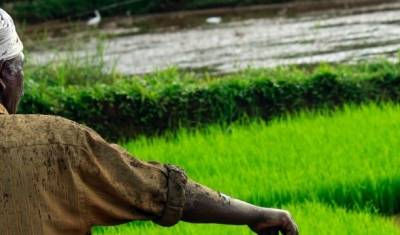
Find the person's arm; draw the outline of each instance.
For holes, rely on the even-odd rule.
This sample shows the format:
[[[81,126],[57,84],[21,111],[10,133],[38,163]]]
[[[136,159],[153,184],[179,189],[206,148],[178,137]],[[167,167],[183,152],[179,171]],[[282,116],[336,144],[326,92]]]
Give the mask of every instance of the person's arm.
[[[230,197],[199,184],[189,179],[186,186],[186,201],[183,210],[182,221],[194,223],[212,223],[238,225],[246,225],[257,234],[278,234],[278,228],[283,234],[290,235],[298,235],[298,230],[296,224],[292,219],[290,213],[284,210],[259,207]]]

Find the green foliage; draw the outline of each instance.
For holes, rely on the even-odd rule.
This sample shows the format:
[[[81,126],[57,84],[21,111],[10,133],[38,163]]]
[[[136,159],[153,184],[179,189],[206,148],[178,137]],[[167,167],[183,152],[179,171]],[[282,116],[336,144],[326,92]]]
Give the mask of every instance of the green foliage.
[[[16,3],[13,8],[8,10],[16,19],[33,20],[45,20],[61,18],[66,18],[75,19],[83,16],[86,17],[91,14],[93,14],[93,9],[102,9],[104,6],[107,9],[102,10],[102,15],[105,16],[114,14],[124,14],[129,9],[133,14],[135,13],[139,14],[148,12],[155,8],[157,9],[156,5],[160,0],[146,1],[133,1],[129,4],[118,4],[121,1],[113,0],[90,1],[70,0],[42,0],[40,1],[20,1]],[[117,4],[112,8],[107,8],[107,6],[113,6],[113,4]]]
[[[14,7],[12,9],[8,9],[16,19],[35,20],[40,20],[60,18],[74,18],[82,16],[87,17],[88,12],[92,13],[93,9],[100,9],[104,16],[125,14],[128,10],[133,14],[137,14],[161,12],[167,12],[183,10],[230,6],[231,7],[244,5],[278,3],[287,2],[292,0],[217,0],[192,0],[188,1],[176,0],[148,0],[126,1],[110,0],[92,1],[70,0],[42,0],[38,1],[27,0],[14,3]],[[5,6],[10,0],[3,3]],[[5,7],[1,4],[0,2],[0,7]]]
[[[95,83],[110,84],[115,80],[122,78],[122,75],[116,72],[115,68],[115,64],[111,64],[110,68],[107,68],[110,64],[104,61],[104,46],[103,39],[100,35],[97,39],[96,47],[91,50],[87,49],[84,56],[77,55],[72,52],[67,52],[60,56],[61,52],[56,52],[53,60],[43,65],[38,66],[31,63],[27,62],[24,68],[28,77],[45,88],[49,87],[86,86],[90,86]],[[66,49],[72,51],[75,46],[72,42]],[[105,74],[106,69],[110,70]]]
[[[134,138],[140,135],[154,135],[176,130],[181,127],[194,128],[216,123],[230,123],[243,117],[269,119],[288,113],[295,113],[302,109],[312,110],[339,107],[346,103],[359,104],[365,102],[400,101],[400,87],[399,64],[385,61],[378,61],[349,66],[332,66],[324,64],[309,72],[296,67],[283,67],[272,69],[248,69],[239,73],[217,78],[208,76],[204,78],[172,68],[139,77],[122,78],[115,74],[105,75],[100,69],[93,69],[89,66],[72,65],[68,61],[59,67],[55,65],[36,68],[28,67],[26,71],[26,94],[20,105],[20,113],[38,113],[60,115],[90,126],[107,138],[114,140],[125,138]]]
[[[399,140],[400,136],[400,105],[388,104],[370,104],[358,106],[346,104],[342,110],[333,112],[325,110],[318,114],[303,111],[296,117],[289,116],[268,122],[252,122],[246,125],[231,124],[229,131],[217,125],[201,130],[192,131],[182,130],[171,139],[167,137],[159,138],[141,138],[121,145],[135,156],[147,161],[156,161],[178,165],[185,169],[190,178],[216,190],[257,205],[289,209],[299,226],[301,234],[400,234],[400,231],[389,218],[400,211],[400,167],[397,163],[400,150]],[[182,223],[170,229],[164,229],[150,224],[136,223],[110,228],[96,228],[94,234],[226,234],[252,234],[246,227],[241,228],[218,225],[190,225]]]
[[[172,139],[168,136],[160,138],[139,138],[122,146],[134,155],[145,160],[175,164],[183,167],[191,178],[201,183],[238,198],[264,206],[278,206],[316,201],[329,205],[358,210],[377,210],[383,214],[395,214],[400,212],[400,189],[399,170],[396,162],[400,147],[398,143],[400,135],[397,130],[400,126],[400,106],[392,104],[371,104],[362,106],[346,105],[338,111],[323,110],[319,113],[301,112],[296,117],[288,116],[274,119],[270,122],[254,121],[245,125],[231,124],[228,129],[217,125],[195,131],[181,130]]]
[[[391,219],[389,219],[365,212],[352,212],[342,208],[334,207],[334,208],[318,203],[310,202],[308,203],[284,206],[284,209],[290,210],[299,227],[300,234],[321,234],[328,235],[347,234],[358,235],[391,234],[396,235],[400,234],[399,228],[394,223]],[[117,235],[140,234],[157,235],[161,234],[170,235],[178,234],[193,235],[207,234],[210,235],[255,235],[249,230],[247,226],[234,226],[211,224],[194,224],[181,222],[172,227],[162,227],[150,222],[141,222],[137,221],[118,226],[100,227],[96,227],[92,229],[92,235],[99,235],[103,234],[110,235]]]

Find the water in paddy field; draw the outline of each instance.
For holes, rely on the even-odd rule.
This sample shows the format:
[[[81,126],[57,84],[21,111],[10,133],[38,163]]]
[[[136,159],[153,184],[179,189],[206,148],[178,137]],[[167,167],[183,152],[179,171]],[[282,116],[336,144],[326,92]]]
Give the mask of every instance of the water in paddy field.
[[[107,39],[104,45],[104,59],[111,65],[115,65],[117,70],[128,75],[146,73],[173,65],[179,68],[200,71],[206,70],[216,73],[224,73],[236,71],[248,67],[269,67],[288,64],[298,64],[302,65],[313,64],[320,62],[347,63],[384,57],[390,60],[397,60],[397,55],[400,48],[400,2],[393,2],[366,6],[349,7],[345,6],[339,9],[318,11],[307,11],[294,14],[287,13],[287,9],[283,7],[275,14],[263,17],[260,12],[253,17],[231,17],[227,14],[222,15],[219,23],[206,23],[206,19],[211,16],[201,16],[204,23],[191,27],[183,27],[177,30],[161,31],[123,36]],[[54,51],[30,52],[31,60],[41,63],[54,59]],[[83,56],[95,50],[96,44],[92,39],[87,45],[86,50],[77,50],[75,54]],[[64,52],[58,52],[57,57],[62,56]],[[99,32],[103,30],[100,25]]]

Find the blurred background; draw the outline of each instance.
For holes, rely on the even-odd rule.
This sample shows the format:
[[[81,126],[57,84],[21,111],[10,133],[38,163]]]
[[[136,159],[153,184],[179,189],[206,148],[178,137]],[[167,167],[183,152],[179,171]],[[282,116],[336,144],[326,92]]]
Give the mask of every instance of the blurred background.
[[[29,0],[25,1],[13,0],[6,0],[1,4],[4,9],[11,11],[17,18],[37,21],[69,17],[74,18],[82,16],[90,11],[94,9],[101,9],[104,16],[115,16],[123,14],[129,11],[133,14],[139,14],[158,13],[188,10],[208,9],[224,7],[237,7],[261,4],[300,3],[309,2],[324,4],[328,3],[335,4],[341,2],[347,4],[357,2],[367,2],[369,1],[355,0],[338,1],[328,0],[316,0],[312,1],[298,0],[221,0],[217,1],[205,0],[190,0],[186,1],[176,0],[130,0],[122,1],[112,0],[90,1],[68,0]]]
[[[290,64],[310,66],[323,62],[336,63],[350,63],[382,57],[391,60],[397,60],[397,52],[400,47],[400,5],[399,1],[365,0],[319,0],[309,1],[297,0],[293,1],[273,0],[207,0],[185,1],[141,0],[119,1],[114,0],[92,1],[70,0],[45,0],[13,1],[9,0],[1,2],[0,6],[9,12],[20,26],[18,28],[26,49],[31,55],[31,63],[44,64],[57,58],[64,57],[72,52],[78,57],[99,54],[99,41],[101,41],[101,53],[108,71],[115,69],[126,75],[144,74],[171,66],[177,66],[181,69],[222,74],[242,70],[247,67],[271,67]],[[87,25],[91,19],[96,21],[91,25]],[[99,14],[96,18],[95,9]]]

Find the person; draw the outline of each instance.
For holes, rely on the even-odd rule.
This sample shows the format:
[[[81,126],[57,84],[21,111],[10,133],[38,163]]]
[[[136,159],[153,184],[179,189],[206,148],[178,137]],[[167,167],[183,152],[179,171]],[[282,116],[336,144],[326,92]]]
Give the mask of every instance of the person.
[[[246,225],[257,234],[277,234],[279,229],[283,234],[292,235],[299,234],[297,226],[288,211],[277,209],[260,207],[228,196],[188,179],[183,169],[176,166],[154,162],[145,162],[131,155],[118,145],[107,142],[91,129],[70,120],[58,116],[30,114],[16,114],[20,99],[23,95],[23,64],[24,60],[23,45],[16,32],[13,20],[4,10],[0,8],[0,146],[1,150],[0,191],[0,234],[59,234],[64,235],[89,234],[93,225],[114,225],[137,220],[150,220],[162,226],[171,226],[181,221],[196,223],[214,223],[236,225]]]

